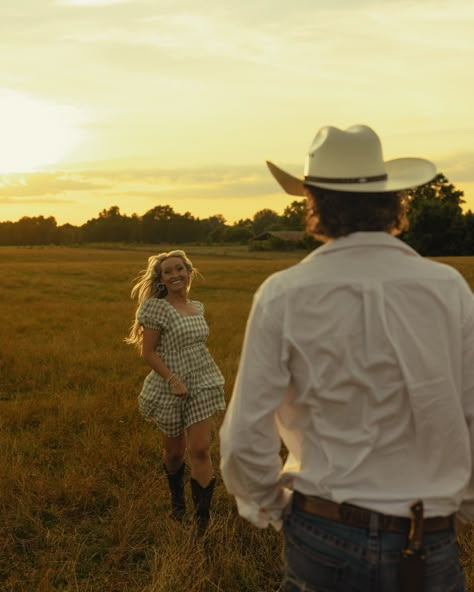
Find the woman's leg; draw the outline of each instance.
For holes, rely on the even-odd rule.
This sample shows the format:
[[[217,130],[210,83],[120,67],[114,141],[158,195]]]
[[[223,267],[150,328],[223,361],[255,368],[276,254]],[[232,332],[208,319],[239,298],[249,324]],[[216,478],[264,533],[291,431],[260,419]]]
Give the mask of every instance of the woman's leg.
[[[211,440],[211,427],[212,429],[211,417],[189,426],[187,433],[187,443],[191,466],[191,477],[203,487],[207,486],[213,477],[213,468],[210,454]]]
[[[171,474],[175,473],[179,470],[183,463],[186,449],[186,437],[183,432],[180,436],[174,437],[170,437],[163,434],[163,450],[164,448],[163,460],[167,470]]]

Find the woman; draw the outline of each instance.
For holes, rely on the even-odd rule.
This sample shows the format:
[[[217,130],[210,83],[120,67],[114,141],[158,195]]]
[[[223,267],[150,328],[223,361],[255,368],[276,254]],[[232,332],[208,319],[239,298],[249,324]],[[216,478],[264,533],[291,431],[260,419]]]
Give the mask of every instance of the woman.
[[[199,532],[204,533],[209,521],[209,512],[215,481],[210,453],[211,439],[211,419],[215,412],[225,408],[224,393],[224,378],[205,345],[209,331],[204,315],[203,303],[188,299],[189,288],[196,271],[184,251],[175,250],[148,258],[148,267],[140,274],[131,294],[132,298],[137,298],[138,304],[135,321],[126,342],[137,346],[141,351],[143,359],[152,369],[146,378],[139,399],[139,408],[144,417],[155,422],[163,435],[164,461],[163,467],[167,476],[171,495],[172,517],[179,521],[183,519],[185,511],[184,478],[184,457],[187,449],[191,466],[191,489]]]

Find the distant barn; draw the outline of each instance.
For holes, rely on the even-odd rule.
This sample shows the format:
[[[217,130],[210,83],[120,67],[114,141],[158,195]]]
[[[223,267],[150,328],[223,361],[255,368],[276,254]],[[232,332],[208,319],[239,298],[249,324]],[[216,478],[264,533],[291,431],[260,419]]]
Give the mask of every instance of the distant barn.
[[[306,234],[304,231],[292,230],[270,230],[259,234],[251,238],[248,243],[251,250],[280,250],[300,248],[305,248],[305,238]]]
[[[305,231],[293,230],[277,230],[275,231],[266,231],[256,236],[249,240],[253,241],[258,240],[270,240],[272,237],[291,242],[297,243],[303,241],[305,235]]]

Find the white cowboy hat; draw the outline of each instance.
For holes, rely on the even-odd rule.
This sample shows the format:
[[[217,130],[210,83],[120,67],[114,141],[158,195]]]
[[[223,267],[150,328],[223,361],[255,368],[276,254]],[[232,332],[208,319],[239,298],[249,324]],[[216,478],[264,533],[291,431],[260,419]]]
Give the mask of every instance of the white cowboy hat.
[[[370,127],[363,125],[354,125],[345,130],[329,126],[321,128],[315,137],[306,158],[303,179],[299,179],[284,171],[271,162],[266,162],[272,174],[284,190],[291,195],[304,195],[304,186],[308,185],[346,192],[381,192],[398,191],[418,186],[428,182],[436,176],[436,167],[432,162],[419,158],[399,158],[384,162],[381,143],[379,137]]]

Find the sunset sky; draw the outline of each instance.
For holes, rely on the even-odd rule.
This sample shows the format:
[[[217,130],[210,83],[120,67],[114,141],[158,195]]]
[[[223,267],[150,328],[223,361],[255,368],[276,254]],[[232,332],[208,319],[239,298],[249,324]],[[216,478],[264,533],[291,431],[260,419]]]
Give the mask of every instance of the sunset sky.
[[[2,0],[0,10],[0,221],[16,220],[23,216],[53,215],[59,223],[81,224],[116,204],[124,214],[143,214],[156,205],[171,205],[178,214],[188,211],[200,218],[221,213],[230,224],[267,207],[281,213],[294,198],[281,192],[265,167],[267,158],[300,176],[307,148],[318,129],[326,124],[344,128],[360,122],[372,126],[382,138],[385,159],[414,155],[432,159],[449,180],[465,193],[466,206],[474,210],[474,3],[470,0],[330,0],[199,0]]]

